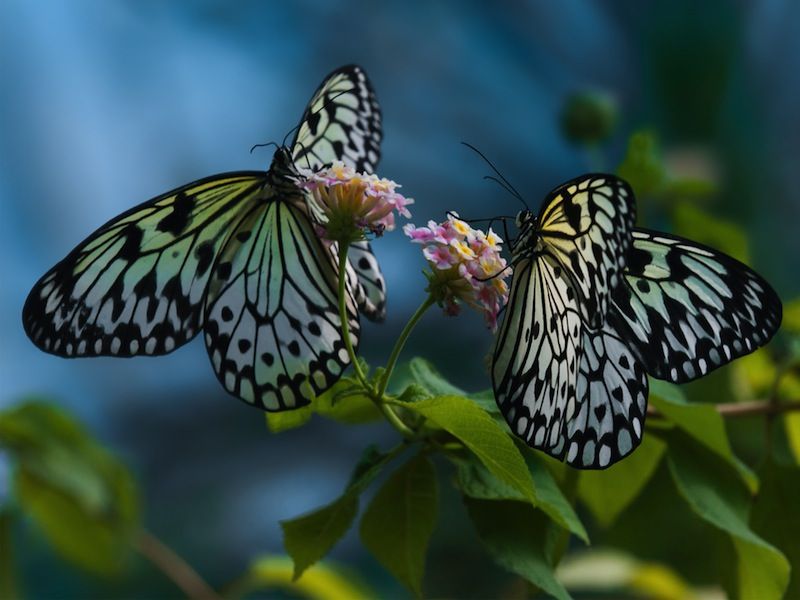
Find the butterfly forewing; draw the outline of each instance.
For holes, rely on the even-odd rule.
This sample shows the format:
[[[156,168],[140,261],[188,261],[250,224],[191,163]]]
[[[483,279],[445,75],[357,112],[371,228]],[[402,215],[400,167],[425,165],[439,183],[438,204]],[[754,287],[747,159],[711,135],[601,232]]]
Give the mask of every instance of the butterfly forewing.
[[[155,198],[117,217],[96,231],[46,274],[31,290],[23,310],[23,324],[31,340],[44,351],[68,357],[105,355],[122,356],[166,354],[195,336],[203,324],[202,306],[208,277],[231,224],[235,222],[242,208],[253,203],[263,185],[265,172],[242,172],[217,175],[182,187]]]
[[[630,243],[630,233],[635,223],[635,207],[633,194],[625,182],[611,175],[586,175],[558,187],[549,194],[537,222],[537,231],[541,245],[548,247],[572,283],[573,293],[578,295],[578,308],[585,323],[594,329],[601,326],[608,308],[610,294],[618,283]]]
[[[745,265],[728,256],[688,240],[658,232],[635,230],[622,285],[613,294],[614,310],[608,315],[652,377],[680,383],[693,380],[738,357],[749,353],[769,341],[780,325],[782,312],[780,300],[767,282]]]
[[[210,285],[207,299],[205,341],[213,367],[220,381],[228,391],[249,403],[271,411],[291,409],[308,404],[314,396],[332,385],[350,362],[343,343],[337,297],[337,272],[329,252],[316,235],[301,205],[282,198],[271,198],[243,220],[220,255]],[[347,294],[347,309],[352,342],[358,346],[359,326],[354,300]]]
[[[569,294],[570,284],[555,258],[546,253],[532,259],[521,259],[515,267],[506,314],[497,339],[493,360],[492,375],[496,400],[512,431],[525,440],[528,445],[545,451],[558,458],[562,458],[566,447],[564,421],[570,418],[568,403],[575,395],[581,336],[583,327],[574,295]]]
[[[349,65],[336,70],[325,79],[313,96],[301,120],[301,124],[292,147],[293,160],[297,169],[315,171],[336,161],[340,161],[360,172],[373,173],[380,159],[380,145],[382,137],[381,113],[372,87],[364,71],[359,66]],[[353,287],[360,311],[370,320],[381,321],[385,316],[386,291],[384,277],[367,241],[351,245],[347,269],[348,281]],[[311,216],[318,222],[324,220],[324,214],[309,197],[308,205]]]
[[[291,147],[295,165],[299,168],[315,171],[326,165],[339,160],[361,172],[373,173],[380,158],[380,142],[382,138],[381,113],[371,85],[362,69],[354,64],[336,70],[325,79],[313,96],[304,114],[295,139]]]

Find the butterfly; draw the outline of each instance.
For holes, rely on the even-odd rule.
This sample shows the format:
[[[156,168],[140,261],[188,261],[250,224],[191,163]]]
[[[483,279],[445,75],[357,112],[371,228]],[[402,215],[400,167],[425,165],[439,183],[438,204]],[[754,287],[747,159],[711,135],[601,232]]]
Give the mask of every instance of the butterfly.
[[[529,445],[580,469],[606,468],[630,454],[642,440],[647,409],[648,375],[676,383],[691,381],[767,343],[780,326],[782,309],[775,291],[749,267],[718,251],[674,235],[635,228],[635,198],[627,182],[609,174],[584,175],[555,188],[546,198],[538,217],[526,209],[517,216],[518,235],[511,248],[514,270],[506,313],[496,341],[491,370],[495,398],[512,431]]]
[[[325,247],[313,228],[319,212],[297,186],[296,179],[338,160],[362,172],[372,173],[380,159],[381,113],[372,87],[362,68],[352,65],[337,69],[327,76],[309,101],[290,145],[277,147],[269,170],[233,172],[207,177],[153,198],[104,224],[37,281],[24,304],[22,319],[27,336],[42,350],[65,357],[159,355],[173,351],[202,332],[215,374],[227,391],[250,404],[272,412],[304,406],[338,379],[350,361],[343,342],[338,305],[338,262],[335,245]],[[385,314],[385,282],[368,242],[362,240],[350,248],[347,270],[347,318],[355,348],[359,338],[359,310],[372,320],[382,320]]]

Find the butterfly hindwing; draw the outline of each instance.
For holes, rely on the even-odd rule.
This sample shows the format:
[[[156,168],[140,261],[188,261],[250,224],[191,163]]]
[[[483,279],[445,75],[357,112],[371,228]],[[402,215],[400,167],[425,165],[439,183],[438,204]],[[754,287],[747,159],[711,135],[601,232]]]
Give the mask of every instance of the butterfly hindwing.
[[[241,223],[220,255],[209,289],[206,308],[205,341],[214,370],[224,387],[231,393],[251,404],[269,411],[287,410],[308,404],[312,398],[332,385],[350,362],[342,337],[337,298],[337,270],[329,252],[316,235],[301,203],[275,197],[253,210]],[[347,294],[349,326],[354,347],[358,345],[359,327],[355,301]]]
[[[266,174],[262,172],[240,172],[214,176],[189,184],[148,201],[115,218],[97,230],[40,279],[28,296],[23,311],[23,323],[27,334],[40,349],[66,357],[109,355],[113,356],[156,355],[169,352],[191,339],[203,326],[202,304],[209,273],[230,227],[243,207],[249,205],[260,193]]]
[[[567,400],[565,434],[567,441],[565,459],[568,464],[583,469],[604,468],[620,460],[632,452],[640,443],[644,430],[648,391],[648,379],[643,367],[630,350],[625,342],[607,321],[599,332],[584,329],[581,344],[581,355],[575,395]]]
[[[782,310],[780,301],[768,283],[748,267],[733,258],[696,243],[668,234],[637,229],[633,233],[633,245],[629,253],[623,282],[613,293],[614,308],[609,316],[645,367],[648,373],[654,377],[680,383],[695,379],[738,357],[748,354],[769,341],[780,325]]]
[[[301,124],[291,147],[295,165],[299,168],[315,171],[335,161],[339,160],[361,172],[373,173],[380,158],[380,144],[382,137],[381,112],[371,85],[364,71],[356,65],[349,65],[336,70],[328,75],[313,96],[301,120]]]
[[[573,288],[578,297],[578,307],[585,323],[594,329],[601,326],[608,308],[610,294],[618,283],[630,242],[630,232],[635,223],[635,205],[633,193],[624,181],[610,174],[585,175],[561,185],[549,194],[537,222],[539,245],[548,247],[572,283]]]
[[[372,321],[384,321],[386,314],[386,288],[385,281],[376,258],[368,241],[361,241],[351,244],[348,255],[349,268],[355,272],[359,289],[356,293],[359,306],[359,311]]]

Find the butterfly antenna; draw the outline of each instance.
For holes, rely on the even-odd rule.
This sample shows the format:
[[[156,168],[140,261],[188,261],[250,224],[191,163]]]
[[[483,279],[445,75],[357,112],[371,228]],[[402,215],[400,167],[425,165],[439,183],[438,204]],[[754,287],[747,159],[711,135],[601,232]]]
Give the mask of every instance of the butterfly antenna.
[[[486,176],[485,179],[491,179],[500,184],[523,204],[527,210],[531,210],[522,196],[510,182],[504,177],[490,160],[479,150],[471,144],[462,141],[461,143],[475,152],[486,162],[499,178],[499,180],[492,176]]]
[[[496,278],[502,274],[506,271],[511,268],[511,265],[509,264],[502,269],[492,275],[489,276],[485,278],[475,278],[476,281],[485,282],[490,281]]]
[[[258,148],[262,147],[273,146],[277,149],[278,147],[277,143],[273,142],[269,142],[267,143],[257,144],[251,147],[250,152],[251,155],[255,149]]]

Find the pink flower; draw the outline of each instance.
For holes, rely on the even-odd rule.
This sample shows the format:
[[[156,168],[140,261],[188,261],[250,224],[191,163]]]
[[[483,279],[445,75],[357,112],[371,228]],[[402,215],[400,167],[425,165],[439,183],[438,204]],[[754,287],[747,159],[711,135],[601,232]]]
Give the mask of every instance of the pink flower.
[[[483,312],[488,326],[494,330],[497,325],[497,315],[508,299],[508,287],[505,280],[512,272],[500,254],[502,241],[493,231],[484,232],[473,228],[454,213],[449,213],[447,221],[441,223],[429,222],[427,227],[418,228],[411,224],[404,225],[404,232],[413,242],[423,245],[423,254],[432,270],[426,274],[429,281],[428,290],[444,309],[446,315],[453,316],[459,314],[461,302]]]
[[[340,162],[336,162],[330,167],[309,175],[298,181],[298,187],[309,192],[309,200],[312,212],[319,222],[318,229],[325,240],[347,243],[364,239],[366,232],[380,237],[384,232],[393,230],[395,226],[395,212],[407,218],[411,216],[408,207],[415,202],[396,191],[400,186],[393,181],[357,172],[352,168]]]

